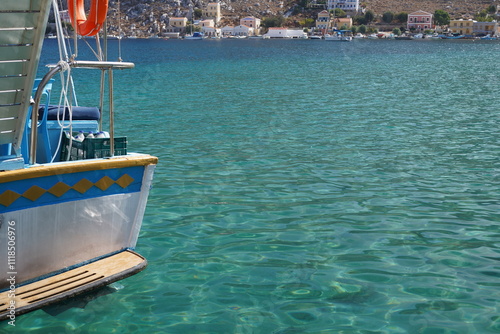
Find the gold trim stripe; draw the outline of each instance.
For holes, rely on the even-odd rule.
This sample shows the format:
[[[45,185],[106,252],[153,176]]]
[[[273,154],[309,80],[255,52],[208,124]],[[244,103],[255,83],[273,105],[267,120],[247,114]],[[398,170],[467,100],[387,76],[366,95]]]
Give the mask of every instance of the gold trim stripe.
[[[16,192],[11,190],[7,190],[2,194],[0,196],[0,204],[6,207],[8,207],[21,197],[26,198],[34,202],[47,192],[57,197],[60,197],[66,194],[69,190],[73,189],[83,194],[94,186],[105,192],[112,184],[117,184],[124,189],[130,185],[134,180],[129,174],[125,174],[116,180],[116,181],[107,176],[102,177],[100,180],[94,183],[86,179],[79,180],[74,186],[70,186],[62,182],[58,182],[47,190],[36,185],[32,186],[22,194]]]
[[[156,165],[158,161],[158,158],[150,155],[129,155],[104,159],[80,160],[44,165],[35,165],[35,166],[19,170],[4,171],[0,172],[0,183],[4,183],[26,179],[31,179],[40,177],[82,172],[94,170],[100,170],[131,167],[152,165]]]

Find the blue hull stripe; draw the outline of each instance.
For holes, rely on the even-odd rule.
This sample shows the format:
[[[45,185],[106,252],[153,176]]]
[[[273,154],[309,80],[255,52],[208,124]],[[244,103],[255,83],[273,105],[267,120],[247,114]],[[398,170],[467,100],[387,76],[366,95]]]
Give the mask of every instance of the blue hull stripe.
[[[130,167],[88,171],[47,176],[13,181],[0,184],[0,213],[35,207],[104,196],[127,193],[139,192],[141,188],[144,166],[136,166]]]

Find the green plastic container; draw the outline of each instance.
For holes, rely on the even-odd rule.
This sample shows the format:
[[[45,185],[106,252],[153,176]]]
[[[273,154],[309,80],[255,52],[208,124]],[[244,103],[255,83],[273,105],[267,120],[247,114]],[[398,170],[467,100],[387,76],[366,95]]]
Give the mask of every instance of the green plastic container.
[[[70,137],[69,132],[65,132],[63,138],[61,157],[61,161],[67,161],[68,151],[70,155],[69,160],[78,160],[102,158],[109,157],[111,156],[110,147],[110,138],[87,138],[81,142],[73,140],[71,142],[71,148],[69,147],[70,143]],[[127,137],[114,137],[114,156],[127,155]],[[73,137],[77,135],[79,133],[74,133]]]

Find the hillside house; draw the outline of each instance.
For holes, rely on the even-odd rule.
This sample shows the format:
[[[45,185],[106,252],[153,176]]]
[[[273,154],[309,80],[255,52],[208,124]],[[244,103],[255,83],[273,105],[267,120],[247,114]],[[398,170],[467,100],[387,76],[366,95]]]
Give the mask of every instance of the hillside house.
[[[343,27],[346,29],[351,29],[353,23],[352,18],[348,17],[349,18],[337,18],[334,20],[334,24],[337,28],[338,29],[342,29]]]
[[[327,8],[330,10],[338,8],[344,10],[342,11],[351,12],[358,12],[360,8],[359,5],[359,0],[328,0],[327,3]]]
[[[211,2],[213,3],[208,3],[206,7],[202,10],[202,15],[204,19],[213,19],[216,25],[217,24],[219,23],[222,17],[220,7],[220,3],[216,2]]]

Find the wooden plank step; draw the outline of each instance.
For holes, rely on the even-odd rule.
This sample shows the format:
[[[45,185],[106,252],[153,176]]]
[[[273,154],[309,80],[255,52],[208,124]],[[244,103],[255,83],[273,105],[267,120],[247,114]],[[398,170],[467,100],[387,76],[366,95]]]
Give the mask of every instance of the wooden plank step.
[[[132,275],[142,270],[147,266],[147,260],[140,255],[130,250],[126,250],[116,254],[68,271],[18,287],[13,294],[10,290],[0,293],[0,321],[8,319],[9,311],[9,305],[11,305],[11,301],[15,301],[15,316],[41,308],[48,305],[109,284]]]

